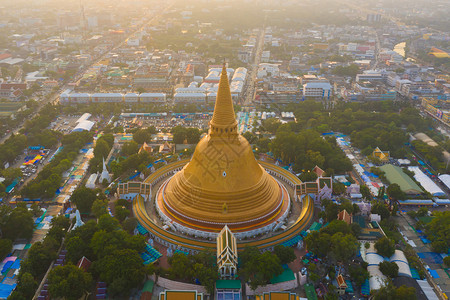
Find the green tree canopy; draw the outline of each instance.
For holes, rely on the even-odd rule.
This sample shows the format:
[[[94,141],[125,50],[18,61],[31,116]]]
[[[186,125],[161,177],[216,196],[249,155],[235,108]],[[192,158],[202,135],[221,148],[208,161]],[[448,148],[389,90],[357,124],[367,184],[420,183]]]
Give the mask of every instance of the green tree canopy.
[[[96,195],[96,191],[83,186],[78,188],[71,194],[70,201],[75,204],[78,209],[79,209],[81,213],[90,213],[93,204],[97,197]]]
[[[249,281],[249,284],[252,289],[256,289],[259,285],[266,285],[273,277],[281,274],[283,270],[281,266],[280,259],[276,255],[272,253],[267,251],[262,253],[255,247],[247,247],[240,255],[241,260],[241,264],[240,275],[245,281]]]
[[[275,254],[279,259],[282,265],[283,264],[287,264],[295,260],[296,258],[296,256],[292,247],[288,247],[281,245],[277,245],[276,247],[275,245],[274,252]]]
[[[91,211],[93,215],[97,218],[105,214],[108,214],[108,209],[107,211],[108,205],[108,201],[106,200],[101,199],[97,199],[93,202],[92,206]]]
[[[441,212],[434,212],[435,216],[430,223],[425,226],[428,238],[431,240],[431,244],[434,251],[441,253],[447,253],[448,249],[450,249],[450,211],[445,211]]]
[[[373,214],[377,214],[380,215],[382,220],[389,218],[390,214],[390,212],[389,210],[383,202],[378,202],[372,206],[371,211]]]
[[[144,278],[146,271],[142,259],[137,251],[132,249],[122,249],[120,250],[116,249],[113,251],[107,251],[103,257],[93,263],[94,270],[99,274],[101,280],[105,281],[108,285],[108,290],[111,296],[128,295],[131,290],[141,284]],[[109,246],[108,249],[112,249]]]
[[[374,293],[373,298],[375,300],[384,300],[388,299],[403,300],[413,300],[417,299],[416,292],[414,288],[403,285],[397,288],[391,283],[393,282],[389,282],[388,285],[382,287]]]
[[[55,267],[49,274],[48,278],[49,286],[49,291],[52,298],[62,298],[70,300],[76,300],[82,297],[85,293],[89,291],[92,287],[93,282],[91,274],[71,264],[67,264],[69,265]]]
[[[394,183],[389,185],[386,191],[389,196],[390,197],[395,200],[400,200],[405,199],[405,193],[401,190],[399,185]]]
[[[394,241],[386,237],[382,237],[375,243],[375,247],[378,253],[379,254],[385,257],[390,257],[394,254],[395,250],[395,245]]]
[[[29,211],[25,205],[19,205],[15,208],[6,216],[4,218],[1,225],[3,237],[7,239],[14,240],[20,238],[30,239],[32,236],[34,228],[33,214]]]
[[[128,156],[135,154],[137,154],[139,150],[139,147],[136,141],[132,140],[125,143],[123,145],[121,150],[123,155]]]
[[[12,241],[8,239],[0,239],[0,259],[3,260],[6,256],[7,255],[11,252],[12,248]]]
[[[13,293],[8,299],[32,299],[34,295],[38,285],[36,281],[30,273],[26,272],[25,273],[21,273],[19,277],[18,284],[15,291]]]
[[[398,272],[399,270],[398,265],[394,262],[384,261],[379,264],[380,271],[386,276],[391,278],[395,278],[398,276]]]
[[[148,130],[144,129],[138,129],[137,131],[133,133],[133,140],[138,144],[142,144],[145,142],[146,142],[150,141],[151,135],[151,134]]]
[[[100,160],[105,159],[106,159],[109,153],[111,148],[108,144],[104,139],[99,139],[96,143],[94,150],[94,156]]]

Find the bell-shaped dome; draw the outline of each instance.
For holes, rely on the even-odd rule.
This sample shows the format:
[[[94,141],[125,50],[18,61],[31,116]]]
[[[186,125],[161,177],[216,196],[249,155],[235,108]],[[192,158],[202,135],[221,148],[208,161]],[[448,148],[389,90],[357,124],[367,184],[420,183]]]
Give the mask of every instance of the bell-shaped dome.
[[[162,195],[163,209],[176,221],[188,226],[208,231],[219,231],[226,225],[235,230],[250,230],[274,221],[282,212],[283,202],[286,198],[283,192],[283,187],[259,165],[255,158],[251,147],[247,140],[237,132],[237,126],[228,81],[225,65],[220,79],[218,92],[213,116],[211,120],[209,133],[198,143],[191,161],[179,172],[174,175],[162,188]]]

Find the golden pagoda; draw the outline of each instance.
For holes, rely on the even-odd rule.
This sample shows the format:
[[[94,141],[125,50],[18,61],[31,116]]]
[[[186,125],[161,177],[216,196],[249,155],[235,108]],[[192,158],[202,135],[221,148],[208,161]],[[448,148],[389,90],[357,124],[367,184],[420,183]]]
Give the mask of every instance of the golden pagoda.
[[[226,225],[235,232],[252,230],[263,227],[274,222],[286,212],[288,206],[289,196],[283,185],[280,184],[259,165],[255,158],[251,147],[247,140],[238,132],[226,69],[224,64],[220,79],[213,116],[209,124],[209,132],[197,145],[192,159],[184,168],[163,184],[157,196],[157,202],[163,213],[175,222],[184,226],[204,231],[218,232]]]

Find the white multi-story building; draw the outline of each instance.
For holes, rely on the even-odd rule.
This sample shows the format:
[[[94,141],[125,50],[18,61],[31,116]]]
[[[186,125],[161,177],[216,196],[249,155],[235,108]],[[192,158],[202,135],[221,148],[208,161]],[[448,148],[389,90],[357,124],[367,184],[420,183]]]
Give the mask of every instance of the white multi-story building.
[[[357,74],[356,77],[356,82],[365,81],[384,81],[384,76],[380,73],[366,73],[362,74]]]
[[[260,66],[259,67],[258,69],[257,76],[259,78],[261,78],[269,76],[279,76],[280,71],[279,70],[279,66],[278,64],[262,63],[258,65]]]
[[[174,103],[197,103],[201,104],[202,103],[204,104],[206,100],[206,94],[204,93],[176,93],[174,96]]]
[[[162,93],[144,93],[140,94],[140,102],[143,103],[165,103],[166,101],[166,94]]]
[[[261,55],[261,62],[266,63],[268,63],[270,60],[270,51],[263,51]]]
[[[90,101],[90,94],[86,93],[72,93],[68,95],[69,103],[89,103]]]
[[[139,95],[135,93],[128,93],[124,95],[124,102],[127,103],[135,103],[139,102]]]
[[[321,82],[310,82],[304,85],[303,88],[303,97],[306,98],[326,99],[330,99],[332,91],[332,87],[330,83],[328,82],[323,81]]]
[[[400,79],[400,78],[396,73],[392,73],[388,75],[387,80],[387,84],[392,87],[396,86],[397,81],[401,80]]]
[[[247,69],[243,67],[240,67],[236,69],[232,78],[232,81],[240,81],[244,82],[246,78],[247,74]]]
[[[175,91],[175,93],[179,94],[184,93],[182,94],[197,93],[204,93],[207,91],[202,87],[188,87],[186,88],[177,88]]]
[[[95,93],[91,95],[91,99],[92,103],[119,103],[123,102],[123,94],[119,93]]]

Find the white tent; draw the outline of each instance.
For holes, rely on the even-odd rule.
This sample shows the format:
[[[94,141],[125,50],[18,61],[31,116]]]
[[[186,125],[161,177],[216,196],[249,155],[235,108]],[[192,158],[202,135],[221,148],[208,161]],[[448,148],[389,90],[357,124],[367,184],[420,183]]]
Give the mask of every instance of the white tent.
[[[405,255],[404,255],[403,251],[399,250],[395,250],[395,251],[394,255],[391,256],[390,261],[396,263],[399,269],[398,274],[400,276],[412,277],[408,262]]]
[[[443,174],[438,177],[447,187],[448,188],[450,189],[450,175],[448,174]]]
[[[445,194],[439,186],[430,178],[417,166],[411,166],[407,169],[415,173],[414,177],[422,186],[425,190],[434,196],[444,196]]]

